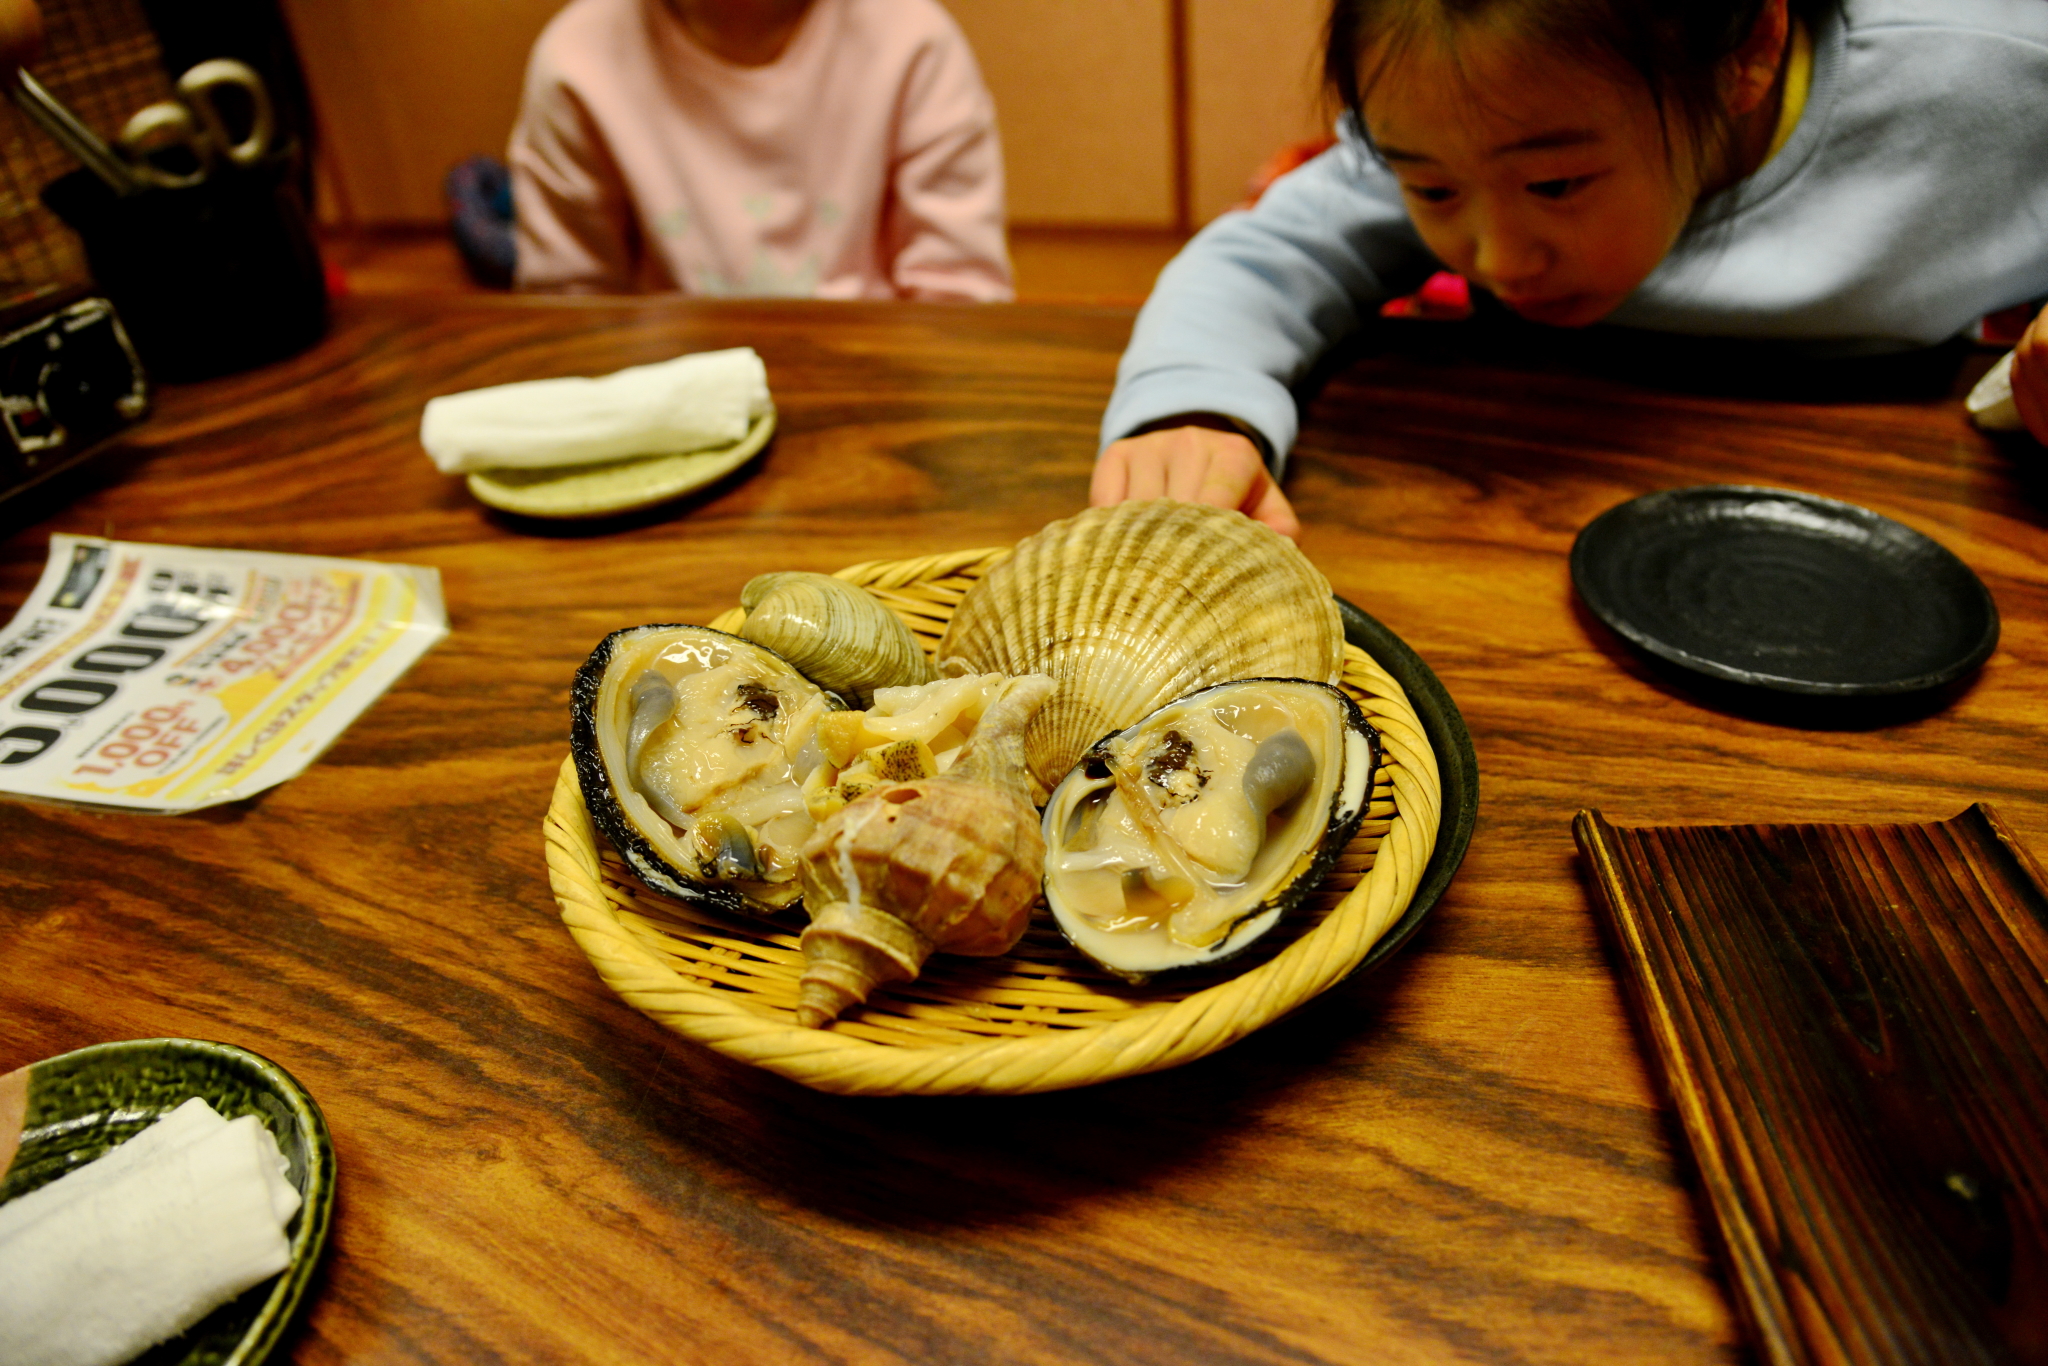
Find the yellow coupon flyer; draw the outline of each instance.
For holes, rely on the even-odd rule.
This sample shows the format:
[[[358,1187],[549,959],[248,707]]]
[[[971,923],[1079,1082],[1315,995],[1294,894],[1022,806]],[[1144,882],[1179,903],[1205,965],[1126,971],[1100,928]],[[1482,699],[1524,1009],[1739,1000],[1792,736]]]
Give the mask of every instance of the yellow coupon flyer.
[[[170,813],[244,799],[296,775],[448,631],[438,572],[432,568],[333,558],[153,545],[54,535],[43,575],[26,604],[0,632],[0,792]]]

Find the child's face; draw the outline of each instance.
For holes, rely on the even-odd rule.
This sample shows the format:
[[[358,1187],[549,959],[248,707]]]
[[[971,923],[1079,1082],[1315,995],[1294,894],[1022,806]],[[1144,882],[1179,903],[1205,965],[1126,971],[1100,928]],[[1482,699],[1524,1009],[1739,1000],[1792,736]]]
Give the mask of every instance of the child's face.
[[[1689,215],[1700,186],[1677,136],[1669,154],[1648,92],[1571,61],[1532,54],[1495,35],[1469,30],[1460,36],[1456,63],[1439,44],[1424,38],[1399,56],[1374,82],[1363,111],[1372,139],[1401,181],[1409,212],[1425,244],[1450,268],[1492,292],[1510,309],[1536,322],[1583,327],[1611,313],[1666,255]]]

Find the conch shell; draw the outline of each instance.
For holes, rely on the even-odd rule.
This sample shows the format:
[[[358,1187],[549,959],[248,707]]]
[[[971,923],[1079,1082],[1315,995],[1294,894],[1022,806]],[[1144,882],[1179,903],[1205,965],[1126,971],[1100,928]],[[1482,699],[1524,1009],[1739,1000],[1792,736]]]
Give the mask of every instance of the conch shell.
[[[988,957],[1007,953],[1023,935],[1043,877],[1044,842],[1026,782],[1022,748],[1023,730],[1054,686],[1048,677],[1014,678],[988,707],[957,761],[946,773],[881,787],[830,815],[803,849],[800,874],[812,920],[800,939],[805,960],[796,1019],[806,1027],[822,1026],[887,982],[913,980],[935,950]]]
[[[876,688],[924,684],[937,677],[930,661],[903,622],[866,591],[829,575],[789,571],[758,575],[742,589],[741,602],[748,615],[739,630],[740,636],[774,651],[820,687],[848,698],[858,707],[867,707]]]
[[[1242,514],[1168,499],[1097,507],[1046,527],[1024,541],[963,598],[939,646],[938,657],[946,670],[1051,675],[1058,685],[1026,732],[1025,755],[1039,798],[1056,786],[1089,746],[1176,699],[1213,683],[1251,677],[1294,677],[1335,684],[1342,668],[1343,628],[1328,581],[1292,543]]]

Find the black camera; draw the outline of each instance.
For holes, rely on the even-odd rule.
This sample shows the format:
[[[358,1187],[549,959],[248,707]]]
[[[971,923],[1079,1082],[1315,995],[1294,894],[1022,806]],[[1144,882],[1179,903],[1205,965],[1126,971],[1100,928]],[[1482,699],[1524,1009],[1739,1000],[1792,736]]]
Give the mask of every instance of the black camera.
[[[0,443],[0,505],[88,457],[102,440],[147,415],[149,392],[143,369],[112,305],[103,298],[87,297],[22,321],[0,334],[0,423],[7,439]]]

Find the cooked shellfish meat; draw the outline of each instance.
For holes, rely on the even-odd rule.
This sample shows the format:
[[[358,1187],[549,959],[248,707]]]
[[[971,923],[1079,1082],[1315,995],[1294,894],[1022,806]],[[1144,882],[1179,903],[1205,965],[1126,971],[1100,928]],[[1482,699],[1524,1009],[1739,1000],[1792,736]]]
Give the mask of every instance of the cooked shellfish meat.
[[[1216,962],[1242,951],[1315,885],[1362,818],[1376,761],[1376,737],[1354,704],[1334,687],[1302,680],[1246,680],[1212,687],[1180,700],[1092,748],[1050,798],[1043,826],[1048,847],[1046,897],[1062,929],[1079,948],[1113,971],[1138,981],[1171,969]]]
[[[834,707],[828,696],[773,653],[736,637],[696,626],[652,626],[615,633],[599,646],[577,677],[571,741],[587,805],[599,827],[650,885],[685,898],[712,900],[734,910],[773,911],[796,900],[798,851],[816,828],[804,802],[803,782],[827,767],[816,726]]]
[[[877,690],[868,711],[835,713],[821,718],[815,734],[830,771],[815,771],[803,788],[808,810],[817,821],[878,786],[949,772],[977,728],[986,709],[1010,681],[1005,675],[987,674],[937,680],[917,687],[892,687]]]

